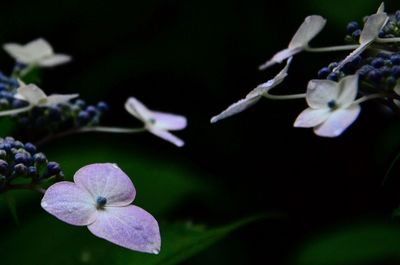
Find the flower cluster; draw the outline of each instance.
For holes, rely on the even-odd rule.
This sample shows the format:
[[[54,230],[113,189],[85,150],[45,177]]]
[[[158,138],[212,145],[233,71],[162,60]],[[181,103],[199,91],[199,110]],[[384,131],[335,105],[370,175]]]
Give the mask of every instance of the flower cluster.
[[[41,185],[50,181],[58,181],[63,179],[63,173],[58,163],[56,162],[49,162],[44,154],[40,152],[38,152],[36,146],[31,143],[23,143],[11,137],[4,138],[0,138],[0,193],[10,189],[19,188],[41,189]]]
[[[400,10],[389,16],[384,10],[383,2],[375,13],[364,18],[362,26],[356,21],[349,22],[347,26],[346,45],[316,48],[309,46],[309,42],[324,28],[327,20],[317,15],[308,16],[298,29],[287,48],[277,53],[259,69],[265,69],[277,63],[287,62],[285,66],[273,79],[256,87],[243,99],[229,106],[226,110],[212,118],[212,123],[240,112],[257,102],[262,97],[273,99],[292,99],[305,98],[308,106],[297,118],[294,123],[294,127],[313,127],[316,134],[325,137],[337,137],[356,120],[361,110],[360,103],[376,98],[396,111],[399,111],[398,102],[400,98]],[[291,95],[276,95],[270,94],[270,90],[281,83],[286,77],[294,55],[302,51],[313,52],[346,51],[351,51],[344,59],[333,62],[319,70],[317,74],[317,79],[310,80],[307,87],[306,93]]]

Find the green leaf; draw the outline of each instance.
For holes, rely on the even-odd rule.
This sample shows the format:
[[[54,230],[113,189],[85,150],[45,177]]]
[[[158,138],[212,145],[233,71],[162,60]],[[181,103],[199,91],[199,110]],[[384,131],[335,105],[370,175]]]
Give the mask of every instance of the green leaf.
[[[86,228],[72,226],[64,223],[47,214],[42,214],[20,228],[3,233],[0,245],[2,256],[1,265],[14,264],[57,264],[61,265],[68,264],[83,264],[144,265],[168,265],[177,264],[200,252],[242,226],[260,219],[260,217],[250,218],[221,227],[210,229],[189,223],[160,224],[162,243],[162,248],[159,255],[146,254],[132,251],[114,245],[102,239],[96,238]],[[15,255],[15,249],[20,249],[22,255]],[[274,218],[275,214],[269,217]]]
[[[400,227],[381,224],[358,224],[321,235],[317,238],[309,243],[301,249],[297,262],[293,264],[304,265],[318,265],[322,264],[327,265],[351,265],[374,264],[380,264],[387,260],[394,260],[400,263]]]

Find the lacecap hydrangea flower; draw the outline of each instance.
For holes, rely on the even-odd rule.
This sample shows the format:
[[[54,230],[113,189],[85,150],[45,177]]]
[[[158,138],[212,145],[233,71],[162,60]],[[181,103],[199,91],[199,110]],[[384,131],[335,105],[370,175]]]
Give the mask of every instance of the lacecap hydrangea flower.
[[[133,184],[131,180],[116,164],[106,163],[102,164],[94,164],[88,165],[78,170],[74,176],[74,182],[65,181],[56,183],[48,188],[41,202],[41,206],[48,212],[66,223],[79,226],[87,226],[90,232],[97,236],[120,246],[133,250],[155,254],[159,253],[161,245],[160,233],[158,224],[153,216],[141,208],[131,204],[135,198],[136,192]]]
[[[186,118],[180,115],[150,110],[142,103],[134,97],[130,97],[125,104],[125,109],[132,115],[143,122],[146,130],[155,135],[180,147],[184,145],[183,141],[169,132],[171,130],[182,130],[187,126],[187,122]]]

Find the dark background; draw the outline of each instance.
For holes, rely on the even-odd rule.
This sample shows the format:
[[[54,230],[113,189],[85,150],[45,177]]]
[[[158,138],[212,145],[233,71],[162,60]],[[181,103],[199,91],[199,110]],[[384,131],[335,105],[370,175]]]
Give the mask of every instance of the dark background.
[[[98,148],[119,146],[163,160],[173,161],[188,168],[208,184],[209,190],[198,196],[188,196],[166,215],[167,220],[190,220],[212,226],[222,224],[259,213],[277,212],[287,214],[283,220],[261,221],[241,229],[222,242],[190,260],[186,264],[290,264],[303,244],[320,233],[351,224],[390,222],[391,213],[400,200],[398,172],[395,167],[386,186],[382,187],[381,183],[388,167],[400,148],[398,119],[385,109],[374,103],[366,103],[358,120],[340,137],[333,139],[318,138],[310,129],[294,129],[292,125],[296,117],[307,106],[303,100],[283,101],[262,100],[249,110],[213,125],[209,123],[210,118],[244,96],[257,85],[270,79],[281,69],[280,65],[261,72],[256,68],[277,51],[286,47],[295,31],[307,15],[318,14],[327,18],[328,22],[323,32],[312,42],[313,46],[341,45],[346,32],[346,23],[353,20],[362,21],[362,17],[375,12],[380,1],[320,1],[312,0],[290,1],[227,1],[158,1],[66,1],[34,1],[2,3],[0,42],[24,43],[42,36],[51,43],[56,51],[72,55],[74,59],[70,64],[44,71],[41,87],[47,92],[70,93],[77,92],[90,103],[105,99],[112,108],[104,118],[104,125],[133,127],[141,125],[124,111],[123,104],[129,96],[136,96],[150,108],[186,115],[189,123],[186,130],[177,133],[187,144],[179,149],[149,134],[137,135],[96,135],[72,136],[65,140],[56,141],[46,148],[50,150],[63,146],[75,146],[77,161],[81,149],[87,148],[87,142],[95,143]],[[303,53],[296,56],[287,78],[276,93],[302,93],[320,68],[344,57],[346,53],[337,52],[326,54]],[[12,61],[3,51],[0,55],[1,67],[5,72],[12,67]],[[385,1],[388,11],[392,12],[400,8],[394,1]]]

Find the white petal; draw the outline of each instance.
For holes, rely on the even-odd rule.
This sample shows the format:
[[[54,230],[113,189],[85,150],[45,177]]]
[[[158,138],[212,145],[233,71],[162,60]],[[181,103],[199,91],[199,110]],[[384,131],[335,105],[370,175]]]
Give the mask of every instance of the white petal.
[[[360,38],[360,44],[366,44],[371,42],[375,40],[379,35],[380,30],[384,27],[389,18],[386,13],[378,13],[370,16],[368,18],[361,33]]]
[[[130,204],[134,200],[136,193],[135,189],[131,180],[116,164],[106,163],[100,163],[96,164],[93,164],[83,167],[76,172],[74,176],[74,182],[79,186],[88,191],[96,202],[98,195],[107,199],[106,206],[124,206]]]
[[[133,205],[122,207],[107,207],[103,210],[99,211],[97,220],[87,228],[95,235],[118,245],[132,250],[155,254],[159,253],[161,245],[160,233],[158,224],[154,217],[144,210]]]
[[[340,80],[339,85],[340,90],[339,95],[337,101],[339,104],[341,108],[346,108],[350,106],[356,98],[358,90],[358,75],[349,75],[351,76],[347,76]]]
[[[66,103],[72,99],[76,98],[80,95],[78,94],[68,94],[66,95],[54,94],[49,96],[48,96],[46,101],[44,105],[53,105],[61,103]]]
[[[385,2],[382,2],[377,11],[377,14],[382,13],[383,13],[385,8],[384,3]]]
[[[280,63],[284,60],[287,59],[300,52],[303,50],[303,47],[298,47],[296,48],[287,48],[278,52],[268,61],[259,67],[260,70],[263,70],[275,64],[276,63]]]
[[[319,126],[314,128],[314,131],[317,135],[325,137],[337,137],[348,127],[355,121],[359,114],[361,109],[359,105],[358,105],[345,109],[339,109],[333,112],[330,116],[324,123]]]
[[[64,222],[74,225],[88,225],[92,223],[96,220],[96,211],[97,213],[95,202],[87,191],[82,189],[72,182],[62,181],[50,186],[47,190],[41,202],[41,206],[48,212]]]
[[[146,123],[151,119],[152,119],[152,111],[151,111],[145,106],[140,101],[133,97],[129,97],[125,104],[125,109],[132,115],[138,119]]]
[[[308,84],[307,91],[306,99],[309,106],[313,108],[326,108],[328,103],[333,100],[337,100],[339,93],[339,88],[338,83],[330,80],[320,80],[314,79],[316,80],[310,80]]]
[[[53,50],[49,43],[45,40],[43,38],[39,38],[28,43],[24,46],[24,48],[27,52],[33,56],[38,59],[41,58],[49,56],[53,54]]]
[[[33,84],[30,84],[26,86],[22,86],[17,89],[17,97],[21,98],[27,101],[31,104],[33,105],[37,105],[46,101],[47,96],[46,95],[40,88]]]
[[[167,113],[154,111],[153,110],[152,115],[154,122],[153,126],[156,128],[163,130],[179,130],[184,129],[187,125],[187,121],[185,117],[184,116]]]
[[[241,112],[255,104],[261,97],[260,95],[254,94],[251,96],[247,96],[247,97],[236,102],[231,105],[225,110],[219,114],[211,118],[211,123],[215,123],[221,120]]]
[[[149,129],[148,127],[149,132],[165,140],[170,142],[179,147],[182,147],[184,144],[184,142],[180,139],[167,131],[154,128],[150,127]]]
[[[290,42],[288,47],[291,48],[306,47],[311,40],[322,30],[326,23],[326,19],[318,15],[312,15],[307,17],[306,17],[304,21],[295,34]]]
[[[51,67],[69,62],[71,60],[71,56],[63,54],[56,54],[46,57],[43,58],[38,61],[37,64],[42,67]]]
[[[35,61],[36,57],[26,51],[23,46],[20,45],[15,43],[9,43],[3,45],[3,49],[11,56],[17,61],[18,61],[25,64],[30,64]]]
[[[259,85],[252,91],[247,95],[249,96],[253,94],[261,95],[269,92],[269,90],[270,90],[278,85],[283,82],[283,81],[287,76],[288,75],[287,73],[289,69],[289,67],[293,57],[289,57],[284,68],[272,79],[266,82]]]
[[[297,118],[294,123],[294,127],[300,127],[307,128],[314,127],[322,123],[328,119],[331,114],[331,113],[330,109],[326,108],[327,109],[316,109],[308,108],[301,112],[300,114]]]

